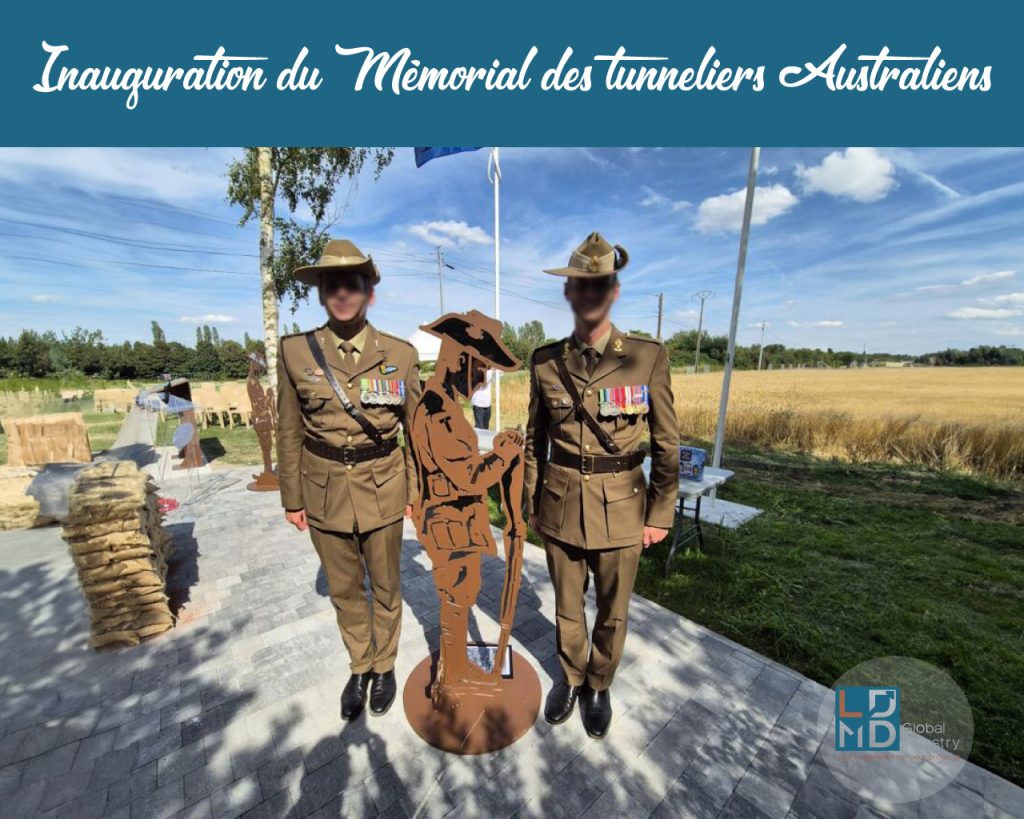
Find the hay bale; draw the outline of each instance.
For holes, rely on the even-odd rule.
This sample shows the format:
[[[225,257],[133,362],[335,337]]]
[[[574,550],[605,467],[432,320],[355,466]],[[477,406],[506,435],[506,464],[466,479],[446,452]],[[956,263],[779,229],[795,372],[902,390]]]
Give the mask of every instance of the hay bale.
[[[46,525],[52,522],[50,518],[40,515],[40,505],[37,499],[24,493],[39,470],[33,468],[20,466],[0,466],[0,530],[9,530],[30,528]]]
[[[89,610],[92,634],[89,643],[95,648],[136,645],[143,639],[170,629],[174,623],[166,591],[167,563],[172,551],[171,537],[162,527],[162,516],[157,505],[156,486],[134,463],[126,461],[100,463],[82,470],[75,479],[69,498],[69,513],[61,534],[68,544]]]
[[[83,415],[79,413],[59,413],[19,418],[5,418],[2,425],[8,436],[8,464],[12,466],[42,466],[48,463],[60,463],[65,462],[88,463],[92,460],[91,451]]]

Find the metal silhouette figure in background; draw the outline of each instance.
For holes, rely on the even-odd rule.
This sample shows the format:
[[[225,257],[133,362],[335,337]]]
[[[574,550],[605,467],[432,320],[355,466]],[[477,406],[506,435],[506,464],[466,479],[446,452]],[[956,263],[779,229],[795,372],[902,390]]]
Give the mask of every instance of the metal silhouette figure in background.
[[[257,353],[249,353],[250,364],[246,387],[251,406],[251,424],[256,434],[263,456],[263,472],[252,476],[256,479],[246,487],[252,491],[279,491],[278,479],[273,467],[273,443],[277,428],[277,416],[275,396],[273,387],[264,387],[260,378],[266,371],[266,360]]]
[[[466,695],[494,698],[502,691],[502,666],[511,631],[520,582],[526,528],[521,502],[524,473],[524,435],[511,429],[497,433],[491,452],[479,453],[477,436],[459,401],[470,397],[491,367],[510,373],[522,366],[501,341],[501,323],[476,311],[447,314],[421,328],[442,339],[435,374],[427,381],[412,423],[412,445],[419,477],[419,495],[412,510],[418,537],[432,559],[434,583],[440,600],[440,652],[431,693],[434,708],[457,707]],[[488,490],[498,486],[506,518],[503,541],[506,561],[505,578],[500,603],[500,636],[492,668],[486,671],[467,657],[468,617],[481,588],[481,555],[497,556],[497,546],[491,532],[488,509]]]

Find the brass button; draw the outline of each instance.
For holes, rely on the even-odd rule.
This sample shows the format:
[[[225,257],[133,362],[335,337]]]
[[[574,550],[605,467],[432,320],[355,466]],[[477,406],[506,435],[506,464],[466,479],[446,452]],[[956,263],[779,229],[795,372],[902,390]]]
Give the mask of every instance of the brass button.
[[[635,487],[633,489],[633,493],[636,494],[639,492],[639,489]]]
[[[586,482],[589,482],[591,478],[592,477],[588,474],[583,476],[583,480]]]
[[[350,471],[353,469],[353,465],[351,464],[346,465],[346,470]]]
[[[348,435],[347,438],[347,443],[351,444],[353,439],[351,435]]]
[[[351,389],[353,387],[353,383],[352,382],[348,382],[346,385],[346,387]]]
[[[585,392],[585,393],[587,396],[591,396],[593,393],[593,389],[589,388],[587,388]]]
[[[592,447],[588,444],[586,445],[584,445],[584,451],[589,452],[590,452],[591,448]]]

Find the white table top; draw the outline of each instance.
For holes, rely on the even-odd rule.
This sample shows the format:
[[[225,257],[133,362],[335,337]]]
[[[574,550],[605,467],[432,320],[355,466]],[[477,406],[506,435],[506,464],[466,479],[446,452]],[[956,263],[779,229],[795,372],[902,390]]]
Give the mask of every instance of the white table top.
[[[705,467],[702,479],[698,481],[680,477],[679,482],[679,495],[690,500],[706,493],[712,489],[725,483],[735,475],[733,471],[719,468]],[[650,459],[646,458],[642,467],[646,479],[650,479]]]

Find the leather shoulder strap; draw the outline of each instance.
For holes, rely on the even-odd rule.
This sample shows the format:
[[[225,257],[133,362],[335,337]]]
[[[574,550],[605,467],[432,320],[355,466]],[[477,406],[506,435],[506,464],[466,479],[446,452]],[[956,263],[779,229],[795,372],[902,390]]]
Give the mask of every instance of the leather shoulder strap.
[[[312,355],[317,365],[324,373],[333,390],[341,402],[345,410],[360,426],[369,437],[377,444],[382,444],[384,439],[382,434],[350,400],[337,381],[327,362],[323,352],[318,343],[313,332],[307,332],[305,336]]]
[[[582,402],[579,392],[562,356],[558,355],[554,358],[559,377],[571,400],[576,414],[591,430],[607,451],[613,454],[620,454],[620,449],[609,434],[591,414],[587,411]]]

